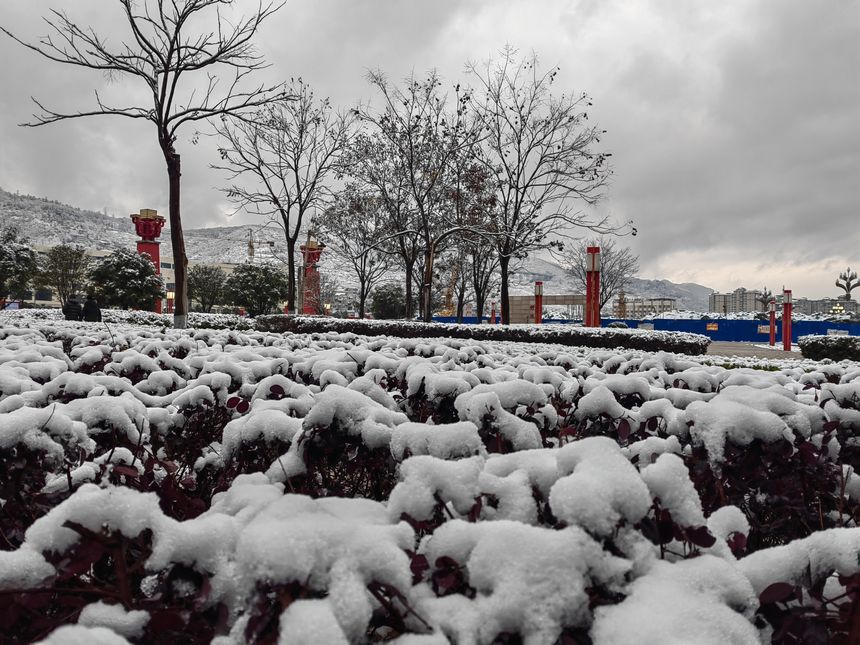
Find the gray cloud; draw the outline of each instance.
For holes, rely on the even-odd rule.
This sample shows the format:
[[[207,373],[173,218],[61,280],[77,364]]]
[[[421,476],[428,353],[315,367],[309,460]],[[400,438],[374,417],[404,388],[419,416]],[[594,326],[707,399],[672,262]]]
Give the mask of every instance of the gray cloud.
[[[393,0],[293,0],[264,27],[258,45],[272,65],[265,73],[270,81],[300,75],[342,107],[373,98],[363,75],[369,68],[382,68],[394,79],[436,67],[449,81],[461,80],[465,60],[482,60],[507,43],[538,52],[546,65],[560,64],[559,90],[591,93],[595,100],[593,116],[608,132],[603,144],[614,153],[615,177],[599,211],[635,220],[641,234],[629,242],[641,256],[645,276],[696,281],[721,289],[766,283],[773,288],[788,280],[802,296],[832,295],[834,273],[848,263],[860,263],[860,4],[843,0],[815,3],[804,0],[622,2],[495,0],[408,2]],[[16,127],[32,113],[31,94],[60,109],[90,106],[94,88],[117,100],[135,96],[133,86],[40,59],[3,36],[0,40],[0,185],[120,215],[147,205],[166,211],[166,177],[151,125],[118,118],[66,122],[35,130]],[[230,207],[216,188],[223,179],[208,168],[216,142],[204,138],[195,147],[190,129],[179,138],[183,161],[183,211],[188,227],[247,222],[247,216],[226,217]],[[118,38],[123,31],[119,10],[102,0],[51,1],[3,0],[0,22],[28,39],[45,33],[37,18],[54,5]]]

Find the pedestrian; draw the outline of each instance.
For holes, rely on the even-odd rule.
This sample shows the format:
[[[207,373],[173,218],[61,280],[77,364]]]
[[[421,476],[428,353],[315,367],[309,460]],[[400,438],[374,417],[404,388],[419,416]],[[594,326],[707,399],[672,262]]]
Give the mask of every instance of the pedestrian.
[[[93,294],[88,294],[82,310],[83,320],[89,322],[102,322],[102,314],[97,302]]]
[[[75,321],[80,321],[82,317],[82,307],[77,295],[71,295],[62,309],[64,315],[66,320]]]

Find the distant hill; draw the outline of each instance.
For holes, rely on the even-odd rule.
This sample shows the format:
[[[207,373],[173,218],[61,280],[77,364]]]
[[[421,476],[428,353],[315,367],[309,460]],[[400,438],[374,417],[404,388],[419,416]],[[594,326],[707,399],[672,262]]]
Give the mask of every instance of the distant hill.
[[[708,297],[715,290],[695,283],[677,284],[667,280],[654,280],[633,278],[627,290],[628,297],[660,298],[673,298],[677,300],[678,308],[693,311],[708,311]],[[512,292],[524,294],[533,293],[533,283],[538,280],[544,281],[544,294],[556,294],[569,293],[573,291],[572,281],[563,267],[551,261],[535,257],[529,257],[511,278]]]
[[[52,246],[63,243],[76,244],[92,249],[132,248],[137,238],[133,225],[128,216],[115,218],[101,213],[80,209],[44,198],[15,194],[0,189],[0,220],[4,224],[15,225],[35,246]],[[190,261],[205,263],[241,263],[247,259],[249,234],[254,235],[256,259],[284,257],[286,247],[282,231],[275,226],[246,225],[185,230],[186,251]],[[573,292],[572,283],[564,268],[550,260],[538,257],[529,257],[511,275],[511,292],[515,294],[532,294],[535,280],[544,281],[544,292],[550,295]],[[676,298],[679,308],[694,311],[706,311],[711,289],[694,283],[677,284],[666,280],[650,280],[634,278],[628,291],[630,297],[661,297]],[[330,254],[323,254],[321,270],[333,276],[342,287],[351,287],[355,281],[347,267]],[[172,253],[169,230],[162,233],[162,258],[168,259]],[[402,280],[402,276],[393,271],[392,279]]]

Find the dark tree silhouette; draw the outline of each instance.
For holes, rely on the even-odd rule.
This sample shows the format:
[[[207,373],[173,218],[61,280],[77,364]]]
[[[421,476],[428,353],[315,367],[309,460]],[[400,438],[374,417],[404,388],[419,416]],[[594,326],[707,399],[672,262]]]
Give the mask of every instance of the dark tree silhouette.
[[[244,87],[249,75],[267,66],[250,42],[264,21],[283,6],[284,2],[258,2],[256,10],[247,17],[228,20],[221,12],[236,5],[236,0],[114,0],[123,12],[129,31],[127,40],[119,40],[120,34],[100,35],[90,28],[77,24],[63,12],[55,10],[45,20],[53,33],[33,43],[24,41],[3,27],[2,31],[24,46],[55,62],[96,70],[109,77],[123,76],[134,79],[146,88],[153,102],[147,106],[119,106],[106,104],[96,90],[94,107],[88,110],[61,112],[50,109],[34,98],[41,112],[27,126],[39,126],[73,118],[108,115],[147,120],[155,124],[159,146],[166,164],[169,188],[169,220],[175,272],[175,300],[174,325],[181,328],[186,326],[188,305],[187,284],[187,264],[180,209],[181,161],[175,146],[178,131],[183,125],[229,115],[240,115],[285,96],[284,85]],[[219,70],[230,71],[229,79],[222,85]]]

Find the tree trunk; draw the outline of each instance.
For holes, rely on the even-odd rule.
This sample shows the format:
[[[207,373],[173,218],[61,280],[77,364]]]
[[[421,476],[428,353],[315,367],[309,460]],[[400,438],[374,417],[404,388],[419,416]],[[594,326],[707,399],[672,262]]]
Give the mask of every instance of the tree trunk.
[[[358,319],[364,319],[365,313],[365,306],[366,302],[367,292],[366,286],[364,281],[360,281],[359,300]]]
[[[296,278],[295,255],[295,250],[296,240],[287,236],[288,272],[288,287],[287,306],[288,312],[292,314],[297,313],[296,308]]]
[[[408,320],[412,320],[414,316],[413,295],[413,283],[412,285],[415,259],[407,260],[404,257],[405,276],[406,280],[405,289],[405,318]]]
[[[187,262],[181,218],[180,207],[180,189],[181,167],[180,155],[176,153],[172,143],[168,140],[162,140],[161,145],[166,162],[169,181],[169,201],[168,206],[174,269],[175,292],[174,307],[174,328],[184,329],[187,324],[188,301],[187,292]]]
[[[485,298],[483,294],[480,295],[476,294],[476,315],[478,324],[483,324],[483,315],[485,303]]]
[[[428,244],[427,249],[425,252],[422,288],[422,313],[424,322],[432,322],[432,287],[433,277],[434,249],[432,244]]]
[[[465,291],[461,291],[457,294],[456,317],[457,323],[463,323],[463,313],[465,301]]]
[[[499,259],[499,264],[501,276],[500,301],[501,314],[502,324],[510,324],[510,314],[508,270],[509,270],[510,257],[506,255],[501,255]]]

